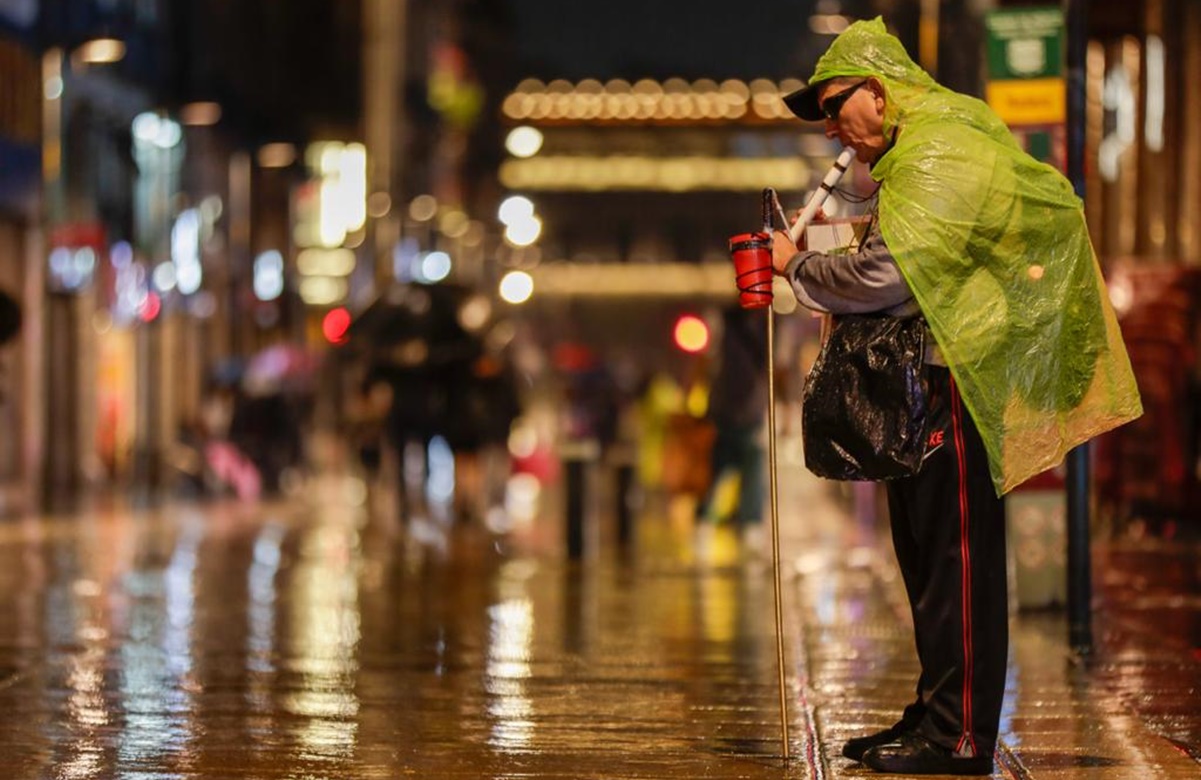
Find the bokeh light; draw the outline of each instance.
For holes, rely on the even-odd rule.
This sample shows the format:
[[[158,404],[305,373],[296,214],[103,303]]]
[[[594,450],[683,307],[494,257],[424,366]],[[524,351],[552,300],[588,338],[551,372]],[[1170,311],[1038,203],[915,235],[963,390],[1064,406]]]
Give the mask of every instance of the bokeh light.
[[[337,307],[329,311],[322,320],[322,333],[331,344],[342,344],[346,342],[348,330],[352,320],[350,313],[345,307]]]
[[[513,129],[506,138],[505,145],[510,154],[520,158],[527,158],[536,154],[542,147],[544,140],[543,134],[537,128],[522,125]]]
[[[499,285],[499,293],[501,298],[507,302],[513,304],[525,303],[532,295],[534,288],[533,278],[526,271],[514,270],[505,274]]]
[[[704,351],[709,344],[709,328],[702,319],[693,315],[683,315],[677,321],[674,328],[674,339],[677,346],[686,352],[697,353]]]
[[[505,230],[505,238],[512,244],[519,247],[528,246],[536,242],[541,233],[542,227],[542,221],[536,217],[532,216],[508,225]]]
[[[526,196],[514,195],[506,198],[498,208],[498,217],[501,223],[507,226],[531,218],[534,214],[534,204]]]

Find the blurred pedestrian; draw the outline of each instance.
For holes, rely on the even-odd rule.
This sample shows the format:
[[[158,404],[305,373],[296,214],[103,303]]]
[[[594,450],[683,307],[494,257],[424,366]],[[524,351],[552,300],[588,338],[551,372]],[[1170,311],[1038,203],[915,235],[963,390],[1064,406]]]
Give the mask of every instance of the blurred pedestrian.
[[[202,397],[196,425],[196,434],[203,457],[204,484],[205,490],[220,494],[230,489],[241,501],[256,501],[262,494],[262,477],[258,466],[240,445],[244,443],[239,429],[234,426],[235,417],[242,424],[243,417],[237,418],[237,409],[245,407],[245,398],[241,388],[242,373],[240,369],[231,370],[226,366],[214,373]]]
[[[665,461],[670,418],[683,408],[683,393],[679,384],[668,371],[660,368],[649,373],[639,390],[635,408],[638,446],[637,463],[638,480],[642,486],[656,492],[661,492],[664,487]]]
[[[581,342],[567,341],[556,346],[554,353],[554,363],[564,380],[564,409],[563,432],[566,439],[574,441],[593,441],[604,451],[616,440],[619,416],[619,394],[612,372],[605,359],[590,346]]]
[[[521,411],[515,374],[503,354],[485,352],[469,364],[456,365],[448,376],[447,390],[450,401],[446,432],[446,438],[455,455],[455,512],[459,521],[487,523],[488,528],[495,530],[507,527],[506,518],[502,517],[506,483],[510,470],[508,440],[512,424]]]
[[[765,470],[762,440],[763,424],[768,402],[767,371],[767,345],[765,321],[762,312],[731,306],[723,310],[720,349],[711,386],[707,415],[714,425],[716,434],[711,453],[711,484],[698,511],[697,517],[702,538],[722,519],[726,508],[722,506],[730,477],[736,478],[736,503],[729,518],[739,532],[746,552],[757,553],[761,544]]]
[[[677,512],[686,522],[695,518],[697,507],[712,485],[711,455],[717,429],[707,416],[711,381],[708,355],[698,352],[685,366],[683,382],[675,386],[678,391],[669,395],[665,394],[662,400],[674,402],[674,408],[670,408],[666,417],[662,446],[661,486],[668,504],[668,514],[674,516]],[[656,391],[667,389],[659,386]]]
[[[1024,154],[1005,125],[981,101],[944,89],[916,65],[879,18],[854,23],[831,44],[805,88],[784,98],[801,119],[825,122],[826,136],[852,148],[880,185],[871,228],[858,251],[842,255],[799,250],[785,232],[775,233],[774,266],[791,284],[799,301],[811,309],[838,314],[878,312],[893,317],[924,317],[930,337],[921,376],[927,387],[928,445],[916,474],[886,482],[894,547],[909,597],[921,670],[914,700],[888,730],[847,741],[842,753],[881,773],[986,775],[992,772],[1005,680],[1008,642],[1004,491],[1061,460],[1068,449],[1141,413],[1137,390],[1089,240],[1080,201],[1059,171]]]
[[[253,389],[237,396],[229,426],[229,441],[252,461],[260,474],[262,490],[266,494],[275,494],[281,489],[283,476],[287,468],[297,465],[301,459],[302,449],[301,420],[294,406],[283,393],[276,391],[261,392]]]
[[[368,376],[357,384],[347,400],[346,417],[348,443],[353,449],[363,473],[364,481],[374,491],[383,466],[387,416],[392,402],[392,390],[390,385],[380,377]]]
[[[426,500],[426,484],[430,473],[429,452],[431,441],[444,431],[447,417],[445,388],[439,386],[431,368],[423,361],[412,363],[380,363],[371,367],[368,374],[373,378],[387,382],[391,390],[385,425],[386,440],[396,466],[395,482],[398,520],[402,524],[428,516],[430,509]]]

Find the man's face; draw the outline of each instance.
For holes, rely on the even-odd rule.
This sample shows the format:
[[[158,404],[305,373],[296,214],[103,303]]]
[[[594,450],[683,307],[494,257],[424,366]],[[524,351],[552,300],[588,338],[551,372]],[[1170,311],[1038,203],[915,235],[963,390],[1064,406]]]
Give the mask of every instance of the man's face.
[[[858,160],[867,163],[873,163],[888,146],[883,130],[883,122],[885,99],[882,87],[876,79],[830,82],[819,89],[819,102],[827,116],[825,120],[825,135],[829,138],[837,138],[839,142],[854,149]]]

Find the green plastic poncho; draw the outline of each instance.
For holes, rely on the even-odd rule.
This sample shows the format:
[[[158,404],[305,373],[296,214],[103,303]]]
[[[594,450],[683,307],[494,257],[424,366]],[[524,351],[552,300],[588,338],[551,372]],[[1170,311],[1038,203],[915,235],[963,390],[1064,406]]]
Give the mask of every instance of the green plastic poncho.
[[[852,24],[818,61],[811,84],[842,76],[878,77],[886,88],[885,135],[896,132],[894,145],[873,166],[871,176],[879,182],[879,223],[882,235],[922,310],[985,442],[993,481],[999,495],[1062,461],[1069,449],[1142,414],[1137,387],[1086,227],[1081,202],[1062,173],[1023,152],[1004,123],[982,101],[941,87],[911,59],[879,18]]]

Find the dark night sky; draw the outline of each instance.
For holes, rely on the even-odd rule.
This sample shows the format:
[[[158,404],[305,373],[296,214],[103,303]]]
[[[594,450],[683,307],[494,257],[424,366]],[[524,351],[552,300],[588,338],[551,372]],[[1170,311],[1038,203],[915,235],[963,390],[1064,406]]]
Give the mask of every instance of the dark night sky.
[[[663,78],[674,76],[693,78],[808,77],[814,60],[830,41],[810,34],[807,22],[815,0],[611,0],[587,4],[574,0],[509,0],[516,28],[515,42],[528,75],[544,78]]]

